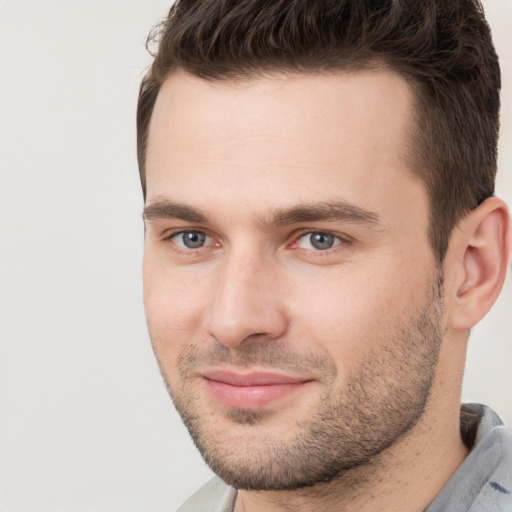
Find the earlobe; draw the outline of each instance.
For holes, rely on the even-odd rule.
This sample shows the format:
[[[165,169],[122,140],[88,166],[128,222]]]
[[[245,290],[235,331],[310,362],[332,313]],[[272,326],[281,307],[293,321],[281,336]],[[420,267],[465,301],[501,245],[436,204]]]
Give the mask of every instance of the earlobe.
[[[451,313],[451,324],[453,328],[465,330],[472,328],[486,315],[496,300],[502,288],[506,276],[511,247],[509,218],[507,206],[502,200],[493,197],[486,200],[463,220],[457,233],[458,240],[460,261],[463,271],[456,286],[456,292]]]

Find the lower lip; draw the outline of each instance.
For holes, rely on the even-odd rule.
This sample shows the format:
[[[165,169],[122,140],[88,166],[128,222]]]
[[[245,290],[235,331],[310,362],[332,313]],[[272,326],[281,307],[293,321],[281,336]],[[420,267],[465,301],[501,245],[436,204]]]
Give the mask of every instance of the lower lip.
[[[293,393],[306,386],[309,381],[290,383],[249,386],[238,386],[227,384],[223,382],[205,379],[208,390],[215,400],[228,407],[243,409],[258,409]]]

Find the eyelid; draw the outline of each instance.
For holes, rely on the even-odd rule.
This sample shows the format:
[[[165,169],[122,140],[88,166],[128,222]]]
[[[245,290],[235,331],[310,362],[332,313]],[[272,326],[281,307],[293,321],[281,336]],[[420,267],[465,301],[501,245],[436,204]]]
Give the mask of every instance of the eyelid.
[[[307,235],[317,234],[321,234],[330,235],[340,240],[341,244],[337,244],[335,247],[343,244],[352,243],[353,241],[352,237],[343,233],[340,233],[335,231],[323,229],[300,229],[293,234],[291,245],[292,247],[296,245],[301,238]]]
[[[168,240],[173,238],[181,234],[190,232],[195,233],[200,233],[204,234],[209,237],[212,238],[212,237],[207,230],[199,228],[187,227],[179,227],[167,229],[161,233],[161,238],[164,240]]]
[[[175,250],[186,253],[198,252],[198,251],[212,247],[218,247],[221,245],[207,230],[198,228],[175,228],[166,232],[162,238],[163,242],[170,242],[175,246]],[[177,244],[173,239],[185,233],[197,233],[204,234],[206,238],[209,242],[202,246],[195,248],[191,248],[183,247]]]
[[[322,253],[326,255],[334,251],[341,246],[345,246],[354,242],[353,238],[346,234],[337,232],[332,230],[317,228],[302,228],[294,231],[290,236],[291,240],[286,246],[292,249],[299,249],[320,255]],[[180,227],[166,230],[162,235],[162,241],[172,243],[176,251],[186,253],[195,253],[210,248],[221,247],[223,244],[218,241],[216,236],[211,233],[208,229],[191,227]],[[325,250],[315,249],[307,249],[298,247],[299,240],[307,235],[322,234],[334,236],[340,242]],[[208,243],[198,248],[190,248],[182,247],[172,240],[178,236],[189,232],[196,233],[202,233],[207,237]]]

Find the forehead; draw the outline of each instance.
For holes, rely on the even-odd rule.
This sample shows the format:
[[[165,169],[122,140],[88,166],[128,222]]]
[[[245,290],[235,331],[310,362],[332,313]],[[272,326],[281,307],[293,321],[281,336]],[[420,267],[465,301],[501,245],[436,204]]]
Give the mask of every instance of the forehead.
[[[319,199],[326,200],[346,199],[360,203],[370,203],[387,188],[393,187],[404,190],[404,186],[418,185],[407,164],[407,145],[411,128],[412,93],[406,82],[395,73],[384,71],[365,71],[302,75],[272,75],[235,82],[215,82],[203,80],[178,70],[164,82],[156,102],[150,126],[146,164],[148,199],[171,194],[175,200],[196,203],[220,197],[248,206],[256,195],[261,205],[293,206],[293,202]]]

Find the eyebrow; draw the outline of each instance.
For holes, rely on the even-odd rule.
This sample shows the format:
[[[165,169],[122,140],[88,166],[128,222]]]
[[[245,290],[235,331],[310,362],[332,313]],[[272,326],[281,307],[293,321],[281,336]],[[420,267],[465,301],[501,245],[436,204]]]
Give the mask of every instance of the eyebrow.
[[[364,209],[354,205],[341,201],[334,201],[311,204],[300,205],[287,209],[278,209],[262,221],[265,226],[286,225],[304,222],[327,221],[339,221],[360,224],[379,224],[379,216],[376,212]]]
[[[334,201],[299,205],[289,208],[283,208],[272,211],[263,216],[260,223],[266,228],[306,222],[329,221],[339,221],[360,224],[376,225],[380,223],[378,213],[341,201]],[[212,223],[209,217],[198,209],[190,206],[164,199],[158,199],[144,207],[143,219],[147,222],[168,219],[176,219],[194,223]]]
[[[189,222],[200,223],[208,223],[208,217],[198,210],[189,206],[163,199],[159,199],[145,206],[143,212],[143,219],[148,222],[156,220],[173,219],[177,219]]]

